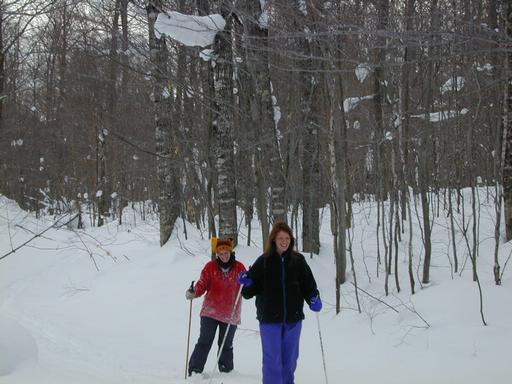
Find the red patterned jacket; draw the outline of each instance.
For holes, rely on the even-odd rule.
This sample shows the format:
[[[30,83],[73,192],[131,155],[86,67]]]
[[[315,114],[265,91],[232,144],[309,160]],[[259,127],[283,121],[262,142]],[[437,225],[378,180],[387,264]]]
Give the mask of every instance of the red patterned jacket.
[[[195,291],[196,297],[200,297],[206,292],[200,315],[212,318],[225,323],[240,324],[241,320],[241,306],[242,298],[239,299],[236,309],[232,315],[233,308],[240,285],[238,281],[239,274],[246,271],[245,266],[240,262],[235,260],[228,272],[223,272],[216,260],[212,260],[206,264],[201,273],[200,278],[195,285]]]

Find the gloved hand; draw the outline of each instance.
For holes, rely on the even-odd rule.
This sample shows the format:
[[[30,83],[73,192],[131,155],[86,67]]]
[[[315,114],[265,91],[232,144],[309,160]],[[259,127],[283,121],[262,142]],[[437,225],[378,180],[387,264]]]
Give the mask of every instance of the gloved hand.
[[[192,285],[190,288],[186,290],[186,292],[185,296],[187,300],[191,300],[195,298],[196,298],[195,291]]]
[[[322,308],[322,303],[320,298],[318,295],[311,298],[309,304],[310,309],[315,312],[319,312]]]
[[[238,280],[240,284],[246,287],[250,287],[253,283],[253,280],[248,276],[247,272],[241,272],[239,276]]]

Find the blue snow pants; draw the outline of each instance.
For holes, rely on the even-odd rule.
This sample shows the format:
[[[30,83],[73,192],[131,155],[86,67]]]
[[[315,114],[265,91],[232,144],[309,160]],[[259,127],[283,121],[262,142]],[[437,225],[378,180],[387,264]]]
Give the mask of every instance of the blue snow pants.
[[[202,316],[200,323],[200,335],[189,361],[189,375],[193,372],[202,373],[210,350],[214,340],[217,327],[219,327],[218,348],[220,348],[227,328],[227,324],[211,318]],[[223,349],[221,352],[218,364],[220,372],[227,372],[233,370],[233,342],[234,336],[237,326],[232,324],[229,329]]]
[[[263,384],[294,384],[294,373],[297,365],[297,361],[299,353],[299,345],[302,321],[299,321],[291,324],[281,323],[260,323],[260,332],[262,345],[263,359]]]

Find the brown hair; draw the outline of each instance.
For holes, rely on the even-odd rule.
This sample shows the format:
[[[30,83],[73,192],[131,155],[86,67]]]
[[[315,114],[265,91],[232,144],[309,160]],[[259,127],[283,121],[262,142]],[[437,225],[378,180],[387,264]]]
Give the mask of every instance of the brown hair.
[[[294,242],[295,242],[292,230],[285,222],[281,221],[277,221],[274,225],[267,240],[265,247],[265,253],[268,257],[275,249],[275,240],[278,233],[282,231],[287,233],[290,237],[291,240],[289,245],[288,250],[292,250],[294,247]]]

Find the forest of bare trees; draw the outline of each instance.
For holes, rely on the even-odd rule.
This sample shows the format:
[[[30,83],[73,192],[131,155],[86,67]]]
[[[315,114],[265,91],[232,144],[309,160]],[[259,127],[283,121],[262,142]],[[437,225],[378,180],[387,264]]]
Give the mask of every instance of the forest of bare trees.
[[[339,285],[346,279],[348,241],[353,205],[367,199],[378,203],[381,260],[386,271],[386,287],[396,265],[395,243],[408,240],[404,223],[415,215],[421,218],[424,259],[421,283],[429,283],[432,221],[436,215],[450,215],[461,210],[462,189],[472,190],[473,218],[461,232],[468,238],[474,277],[477,282],[477,188],[485,188],[496,207],[496,217],[505,216],[506,229],[497,221],[496,244],[512,235],[512,6],[505,0],[375,0],[371,1],[345,0],[173,0],[1,0],[0,11],[0,192],[17,201],[23,209],[49,214],[79,209],[84,219],[100,227],[105,220],[121,220],[120,211],[129,204],[145,201],[160,215],[161,245],[167,241],[178,217],[209,228],[211,234],[237,238],[237,227],[257,216],[265,239],[273,221],[287,219],[300,237],[300,251],[319,253],[319,208],[330,207]],[[220,14],[226,23],[209,48],[210,60],[204,60],[204,47],[184,45],[155,31],[157,15],[172,11],[197,16]],[[495,281],[500,284],[500,262],[495,260]],[[411,289],[414,293],[414,278],[410,264]],[[457,273],[458,263],[455,253],[454,268]]]

